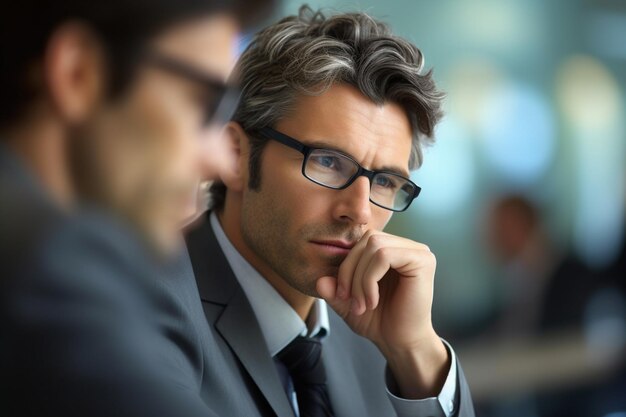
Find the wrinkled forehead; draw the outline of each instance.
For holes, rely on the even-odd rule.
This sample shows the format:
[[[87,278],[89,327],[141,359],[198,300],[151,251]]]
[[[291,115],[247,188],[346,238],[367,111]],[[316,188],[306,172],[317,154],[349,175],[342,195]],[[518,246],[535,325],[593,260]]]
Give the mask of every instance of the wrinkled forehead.
[[[389,102],[381,105],[376,104],[353,87],[342,84],[335,84],[323,94],[314,96],[304,95],[298,96],[289,115],[277,124],[277,128],[310,145],[335,148],[349,154],[365,167],[372,169],[381,169],[385,167],[394,167],[408,174],[412,140],[412,132],[409,120],[403,108],[398,104]]]

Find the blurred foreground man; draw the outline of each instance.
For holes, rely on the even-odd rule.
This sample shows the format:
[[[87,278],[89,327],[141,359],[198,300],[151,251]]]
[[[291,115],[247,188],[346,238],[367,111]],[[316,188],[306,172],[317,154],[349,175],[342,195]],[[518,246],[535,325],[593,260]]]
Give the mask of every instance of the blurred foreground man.
[[[221,160],[219,131],[238,97],[225,82],[234,59],[235,43],[239,29],[257,19],[270,2],[187,0],[118,0],[96,1],[69,0],[47,1],[23,0],[3,7],[0,17],[0,347],[0,416],[212,416],[199,394],[203,359],[199,337],[189,318],[188,299],[200,304],[192,274],[189,282],[163,279],[180,251],[180,227],[197,210],[200,179],[215,177]]]
[[[429,72],[422,72],[423,58],[417,47],[391,33],[386,26],[362,13],[326,17],[305,7],[298,16],[287,17],[256,35],[236,66],[243,85],[242,100],[227,131],[234,162],[222,172],[223,183],[213,186],[214,208],[206,222],[188,235],[188,245],[207,320],[222,356],[204,375],[203,391],[225,386],[238,393],[240,400],[229,404],[229,416],[474,416],[469,389],[452,349],[438,337],[431,323],[435,258],[426,245],[381,232],[394,211],[405,211],[421,190],[409,178],[410,170],[420,166],[423,145],[431,139],[440,114],[441,97]]]

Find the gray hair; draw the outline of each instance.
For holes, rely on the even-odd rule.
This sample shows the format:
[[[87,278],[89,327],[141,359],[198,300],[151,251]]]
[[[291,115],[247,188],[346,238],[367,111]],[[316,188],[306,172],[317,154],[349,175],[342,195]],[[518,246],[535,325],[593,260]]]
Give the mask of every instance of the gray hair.
[[[422,74],[424,60],[421,51],[408,41],[392,34],[388,26],[364,13],[345,13],[327,17],[305,5],[300,8],[298,15],[289,16],[257,33],[237,63],[236,72],[242,87],[241,101],[233,117],[250,136],[250,189],[257,189],[260,185],[260,158],[267,139],[255,133],[264,127],[271,127],[288,115],[299,95],[317,95],[323,93],[334,84],[343,83],[353,86],[376,104],[391,102],[399,104],[405,111],[412,127],[413,141],[409,164],[410,169],[417,169],[422,163],[422,147],[434,141],[434,127],[442,116],[441,103],[444,95],[436,89],[431,70]],[[211,189],[214,207],[221,208],[225,195],[225,187],[217,183]]]

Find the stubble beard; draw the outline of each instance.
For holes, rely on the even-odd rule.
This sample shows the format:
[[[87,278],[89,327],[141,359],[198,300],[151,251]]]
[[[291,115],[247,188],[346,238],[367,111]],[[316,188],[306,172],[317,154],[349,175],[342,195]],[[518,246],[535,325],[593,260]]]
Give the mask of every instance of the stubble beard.
[[[278,207],[255,207],[251,204],[244,203],[242,209],[242,235],[245,242],[252,251],[291,287],[308,296],[319,298],[316,288],[317,280],[324,276],[337,276],[339,268],[346,255],[336,255],[325,257],[322,268],[314,266],[304,253],[304,246],[316,238],[342,238],[352,241],[358,241],[362,235],[361,231],[339,223],[327,225],[312,224],[306,225],[299,229],[292,235],[288,214],[282,213]],[[253,198],[258,199],[264,199],[258,194]]]

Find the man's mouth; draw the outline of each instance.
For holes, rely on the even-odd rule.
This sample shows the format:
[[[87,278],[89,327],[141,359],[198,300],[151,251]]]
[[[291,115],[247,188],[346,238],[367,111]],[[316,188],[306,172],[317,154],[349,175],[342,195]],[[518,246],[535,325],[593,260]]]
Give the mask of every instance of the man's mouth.
[[[311,240],[311,243],[315,245],[316,248],[325,253],[331,255],[347,255],[357,242],[353,242],[339,239],[340,240]]]

